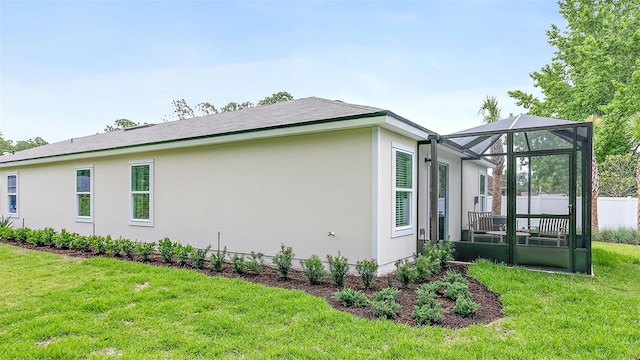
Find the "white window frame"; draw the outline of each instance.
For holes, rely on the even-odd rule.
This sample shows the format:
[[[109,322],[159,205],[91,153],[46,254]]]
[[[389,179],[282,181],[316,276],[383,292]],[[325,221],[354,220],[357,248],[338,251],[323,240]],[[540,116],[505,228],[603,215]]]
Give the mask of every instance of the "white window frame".
[[[153,197],[154,189],[154,163],[153,159],[148,159],[146,160],[137,160],[129,162],[129,177],[128,181],[129,197],[129,225],[136,226],[145,226],[150,227],[154,226],[153,222],[154,196]],[[143,166],[145,165],[149,166],[149,191],[136,191],[132,190],[132,168],[135,166]],[[134,204],[133,197],[137,194],[149,194],[149,219],[138,219],[134,218]]]
[[[6,188],[7,194],[6,198],[7,202],[7,217],[15,218],[19,218],[19,208],[20,210],[19,201],[19,177],[17,172],[16,172],[6,174]],[[15,212],[11,212],[10,205],[9,196],[13,195],[16,199],[16,203]],[[13,177],[11,176],[15,177],[15,192],[9,192],[9,177]]]
[[[478,184],[478,210],[476,211],[484,212],[486,211],[488,196],[488,186],[487,181],[488,183],[488,178],[487,173],[483,171],[479,171]],[[481,180],[483,176],[485,180],[484,189],[481,188]],[[484,190],[484,194],[483,195],[482,190]],[[484,201],[481,200],[484,198]]]
[[[76,222],[93,222],[94,206],[93,183],[94,173],[93,169],[93,165],[87,165],[83,166],[76,166],[74,171],[75,171],[74,183],[75,189],[75,216]],[[81,170],[89,170],[89,192],[82,192],[78,191],[77,185],[78,173]],[[90,216],[83,216],[79,215],[80,207],[79,195],[89,195]]]
[[[416,154],[414,148],[402,144],[392,143],[392,226],[392,238],[403,236],[411,235],[415,233],[415,191],[417,174],[416,173]],[[412,188],[398,188],[396,183],[397,179],[396,168],[396,156],[398,152],[405,153],[411,155],[412,183]],[[396,226],[396,217],[397,213],[396,200],[396,194],[400,191],[409,193],[409,224],[405,226]]]

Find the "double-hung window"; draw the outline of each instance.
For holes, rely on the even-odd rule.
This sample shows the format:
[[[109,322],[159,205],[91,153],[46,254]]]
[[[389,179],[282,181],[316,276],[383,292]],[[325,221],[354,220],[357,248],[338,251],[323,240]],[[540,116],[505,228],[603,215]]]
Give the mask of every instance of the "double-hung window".
[[[8,174],[7,177],[7,201],[8,209],[7,207],[8,216],[13,217],[18,217],[18,174]]]
[[[153,160],[146,160],[142,161],[130,161],[130,225],[149,226],[153,226]]]
[[[91,222],[93,219],[93,179],[92,175],[93,171],[93,166],[84,166],[80,167],[76,167],[75,171],[76,175],[76,221],[83,222]]]
[[[393,150],[393,185],[394,211],[393,236],[400,236],[412,234],[414,230],[413,198],[414,194],[414,153],[410,148],[398,146],[394,143]]]

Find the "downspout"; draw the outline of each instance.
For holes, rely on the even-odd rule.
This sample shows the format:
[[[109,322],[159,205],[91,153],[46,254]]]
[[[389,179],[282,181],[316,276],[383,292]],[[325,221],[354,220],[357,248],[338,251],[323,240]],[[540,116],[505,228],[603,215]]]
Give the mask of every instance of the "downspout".
[[[438,152],[437,145],[440,140],[440,136],[436,134],[431,134],[427,139],[431,146],[431,150],[430,197],[430,228],[431,234],[430,238],[432,244],[439,240],[438,207]]]

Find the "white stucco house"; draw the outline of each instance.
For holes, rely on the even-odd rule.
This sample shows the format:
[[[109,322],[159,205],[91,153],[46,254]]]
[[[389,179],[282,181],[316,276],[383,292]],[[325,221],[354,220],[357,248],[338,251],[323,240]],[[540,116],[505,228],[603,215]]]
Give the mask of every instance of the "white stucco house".
[[[481,198],[486,191],[487,160],[461,162],[462,151],[449,143],[428,144],[439,135],[388,110],[311,97],[271,105],[164,123],[145,125],[118,131],[70,139],[0,157],[0,209],[2,214],[13,218],[14,225],[35,229],[49,227],[81,233],[118,236],[143,241],[156,241],[164,237],[200,248],[216,244],[218,231],[229,252],[247,253],[258,251],[270,256],[279,251],[281,243],[292,246],[297,259],[341,253],[353,264],[360,260],[373,258],[378,262],[381,274],[392,271],[396,260],[409,257],[416,252],[418,239],[429,239],[431,213],[439,212],[440,237],[458,239],[464,225],[462,213],[477,206],[473,194]],[[442,181],[436,210],[430,201],[431,155],[437,147],[438,175]],[[467,189],[468,199],[461,199],[462,187]]]

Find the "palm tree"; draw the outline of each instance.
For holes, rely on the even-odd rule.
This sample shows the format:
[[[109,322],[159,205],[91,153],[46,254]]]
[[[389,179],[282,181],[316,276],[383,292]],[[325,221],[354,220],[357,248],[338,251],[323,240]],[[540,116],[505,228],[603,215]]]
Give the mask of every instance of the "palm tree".
[[[597,163],[593,145],[592,148],[592,192],[591,215],[591,224],[592,230],[597,231],[599,227],[598,222],[598,207],[597,207],[599,192],[599,176]],[[599,130],[603,122],[602,118],[596,115],[591,115],[584,120],[587,122],[592,122],[594,128],[593,133],[595,138],[595,133]]]
[[[501,189],[502,185],[502,175],[505,163],[504,156],[493,156],[491,160],[496,164],[492,172],[493,176],[492,187],[492,213],[495,215],[500,215],[501,211],[502,193]],[[483,103],[478,112],[483,118],[484,123],[492,123],[501,119],[501,110],[498,106],[498,100],[493,96],[488,96],[484,99]],[[499,138],[491,145],[491,153],[504,153],[503,143],[501,138]]]

